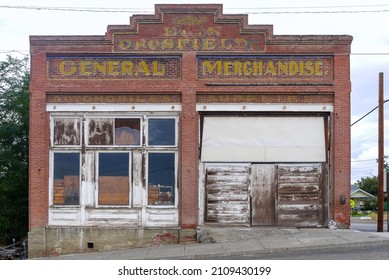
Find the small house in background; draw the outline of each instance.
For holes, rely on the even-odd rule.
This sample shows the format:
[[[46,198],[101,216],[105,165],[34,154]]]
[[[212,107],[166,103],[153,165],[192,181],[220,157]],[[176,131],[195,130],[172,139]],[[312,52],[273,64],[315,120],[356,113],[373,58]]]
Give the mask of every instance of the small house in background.
[[[357,210],[364,209],[365,205],[365,203],[370,201],[376,198],[375,196],[365,191],[354,185],[351,186],[351,191],[350,198],[354,200],[354,209]]]

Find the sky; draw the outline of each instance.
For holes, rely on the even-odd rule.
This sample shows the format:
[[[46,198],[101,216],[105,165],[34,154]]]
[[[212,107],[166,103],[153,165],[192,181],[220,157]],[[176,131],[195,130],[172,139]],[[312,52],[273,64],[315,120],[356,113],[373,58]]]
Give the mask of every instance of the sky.
[[[389,33],[387,27],[389,23],[389,3],[385,0],[334,0],[298,1],[282,0],[262,1],[258,0],[190,1],[154,1],[86,0],[82,1],[78,0],[0,0],[0,60],[4,60],[6,55],[20,56],[29,54],[29,35],[104,35],[108,25],[129,24],[129,19],[132,14],[154,14],[154,4],[223,4],[224,14],[249,14],[249,24],[272,24],[275,35],[341,35],[345,34],[353,36],[351,59],[351,80],[352,84],[351,103],[351,123],[355,122],[378,105],[378,78],[380,72],[384,73],[384,84],[385,100],[389,98]],[[351,127],[352,146],[351,171],[351,183],[355,182],[363,177],[377,175],[378,141],[378,110],[376,110]],[[385,106],[385,120],[384,124],[385,136],[385,156],[389,154],[389,101]]]

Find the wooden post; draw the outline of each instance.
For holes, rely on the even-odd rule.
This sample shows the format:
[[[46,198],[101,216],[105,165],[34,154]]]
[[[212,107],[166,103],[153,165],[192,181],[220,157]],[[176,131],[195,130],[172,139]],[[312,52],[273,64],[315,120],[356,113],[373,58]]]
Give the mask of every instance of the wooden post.
[[[386,212],[387,216],[387,232],[389,232],[389,202],[388,195],[389,187],[388,189],[389,179],[389,172],[386,172],[385,170],[384,174],[385,178],[384,182],[385,181],[384,189],[386,193],[387,201],[387,214]]]
[[[383,74],[382,71],[379,75],[379,103],[378,126],[378,211],[377,228],[377,232],[383,232],[383,224],[384,202],[383,182],[384,176],[383,178],[384,172],[384,101],[383,78]]]

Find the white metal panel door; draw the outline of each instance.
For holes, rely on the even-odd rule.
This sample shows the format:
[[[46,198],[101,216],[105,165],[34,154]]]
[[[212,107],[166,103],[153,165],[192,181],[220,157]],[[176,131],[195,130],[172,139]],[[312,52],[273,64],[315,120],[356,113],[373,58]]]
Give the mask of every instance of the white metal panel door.
[[[270,163],[279,162],[326,162],[326,145],[325,136],[324,117],[300,116],[277,116],[273,117],[257,116],[240,117],[230,116],[221,117],[215,116],[204,117],[202,136],[201,153],[201,162],[231,162],[240,163],[245,162],[249,163],[254,162]]]

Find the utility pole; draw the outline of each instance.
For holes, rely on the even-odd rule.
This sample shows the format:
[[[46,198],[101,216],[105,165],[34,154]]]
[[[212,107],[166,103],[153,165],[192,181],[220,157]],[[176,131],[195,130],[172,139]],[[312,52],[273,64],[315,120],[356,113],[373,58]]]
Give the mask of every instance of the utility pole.
[[[379,102],[378,125],[378,207],[377,228],[377,232],[383,232],[383,228],[384,198],[384,190],[383,185],[384,177],[384,98],[383,79],[384,75],[381,71],[379,74],[379,94],[378,98]]]
[[[386,193],[387,203],[387,232],[389,232],[389,204],[388,193],[389,189],[388,191],[389,177],[389,171],[388,173],[385,169],[384,175],[386,180],[384,180],[385,182],[384,189]]]

